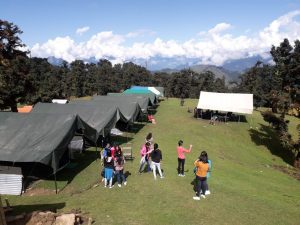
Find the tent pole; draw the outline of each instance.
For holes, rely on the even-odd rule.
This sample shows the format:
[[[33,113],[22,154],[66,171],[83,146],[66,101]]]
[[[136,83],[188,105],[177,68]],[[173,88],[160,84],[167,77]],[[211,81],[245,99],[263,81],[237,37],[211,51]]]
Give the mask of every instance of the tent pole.
[[[128,138],[129,126],[129,122],[127,127],[126,125],[126,143],[128,143]]]
[[[56,194],[58,194],[57,187],[56,173],[54,173],[55,184]]]
[[[96,162],[98,159],[98,148],[96,143],[96,154],[97,158],[96,156]]]
[[[6,225],[6,220],[3,207],[1,198],[1,194],[0,196],[0,224],[2,225]]]

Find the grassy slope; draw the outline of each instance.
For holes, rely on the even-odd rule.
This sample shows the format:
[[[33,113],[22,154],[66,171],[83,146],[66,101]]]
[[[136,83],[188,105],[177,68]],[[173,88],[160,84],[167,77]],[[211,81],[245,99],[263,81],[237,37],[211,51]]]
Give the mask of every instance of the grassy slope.
[[[197,120],[193,118],[191,113],[187,113],[187,107],[194,108],[197,100],[187,100],[184,107],[179,107],[179,100],[170,99],[161,103],[155,116],[157,121],[157,125],[147,124],[132,139],[134,154],[137,158],[132,162],[127,163],[126,168],[131,174],[128,179],[128,185],[124,188],[105,189],[101,186],[88,188],[98,180],[100,167],[99,162],[94,161],[94,152],[90,152],[81,159],[87,163],[82,164],[83,169],[71,180],[69,184],[59,195],[32,197],[27,196],[17,197],[9,196],[11,203],[19,211],[51,207],[66,211],[77,208],[89,213],[95,220],[97,224],[257,224],[297,224],[299,220],[300,185],[298,181],[272,168],[273,164],[286,165],[286,161],[270,152],[277,154],[279,148],[278,143],[271,140],[264,134],[270,131],[257,111],[248,119],[249,123],[236,123],[208,125],[208,121]],[[152,174],[137,175],[139,159],[138,151],[148,132],[152,132],[163,153],[163,166],[166,179],[154,181]],[[213,163],[213,171],[209,183],[212,194],[202,201],[192,201],[194,193],[191,183],[194,177],[193,172],[193,162],[202,150],[206,150]],[[187,155],[186,168],[189,170],[184,178],[177,176],[176,169],[177,163],[176,146],[179,139],[183,140],[186,148],[191,142],[194,146],[191,154]],[[46,181],[38,185],[53,187],[53,183]],[[63,186],[67,181],[61,181],[58,186]],[[254,128],[250,131],[250,126]]]

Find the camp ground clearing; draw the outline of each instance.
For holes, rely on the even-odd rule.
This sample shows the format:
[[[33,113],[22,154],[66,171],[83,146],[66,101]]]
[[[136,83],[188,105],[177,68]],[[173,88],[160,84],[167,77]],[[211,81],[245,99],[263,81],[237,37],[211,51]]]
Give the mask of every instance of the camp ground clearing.
[[[56,210],[60,212],[66,212],[79,208],[95,221],[94,224],[289,224],[293,225],[299,223],[300,183],[296,178],[287,174],[295,172],[291,166],[289,160],[282,151],[274,133],[269,125],[264,122],[259,111],[254,111],[252,115],[246,116],[246,122],[236,122],[218,123],[214,126],[210,125],[208,120],[194,118],[187,110],[196,107],[199,99],[186,99],[184,105],[180,107],[180,99],[169,99],[161,102],[154,116],[158,124],[144,123],[136,123],[137,132],[125,134],[131,143],[135,159],[126,163],[125,167],[128,177],[128,183],[126,187],[109,189],[105,189],[101,183],[97,186],[94,185],[99,183],[101,166],[100,161],[96,159],[96,149],[92,147],[82,154],[78,154],[73,163],[74,167],[68,167],[58,172],[56,177],[59,193],[55,195],[55,187],[53,179],[39,181],[32,186],[32,191],[44,190],[44,193],[31,196],[27,194],[20,196],[5,196],[13,207],[15,214],[37,210]],[[163,155],[162,167],[166,179],[154,181],[152,173],[138,175],[139,155],[139,150],[148,132],[153,132],[154,141],[158,143]],[[208,182],[212,194],[205,199],[198,201],[193,201],[194,192],[192,183],[194,178],[193,169],[193,163],[202,150],[206,150],[213,164],[212,175]],[[177,165],[176,145],[180,138],[184,141],[184,147],[193,144],[193,151],[186,156],[186,177],[178,177],[176,169]],[[297,136],[296,125],[300,123],[298,118],[290,117],[292,134]]]

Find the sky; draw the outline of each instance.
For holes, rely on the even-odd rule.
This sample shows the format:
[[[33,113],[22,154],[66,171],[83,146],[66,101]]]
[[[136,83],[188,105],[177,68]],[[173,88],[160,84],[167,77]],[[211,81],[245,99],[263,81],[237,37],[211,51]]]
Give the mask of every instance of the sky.
[[[147,60],[153,57],[162,57],[171,58],[176,57],[199,58],[199,63],[221,65],[227,60],[237,59],[257,55],[265,57],[272,45],[278,45],[284,38],[288,38],[291,43],[300,38],[300,0],[168,0],[56,0],[45,1],[40,0],[0,0],[0,19],[15,23],[23,32],[21,38],[23,42],[31,52],[31,56],[42,57],[54,56],[70,62],[76,59],[87,59],[93,56],[97,59],[108,58],[114,63],[121,63],[128,60],[138,58]]]

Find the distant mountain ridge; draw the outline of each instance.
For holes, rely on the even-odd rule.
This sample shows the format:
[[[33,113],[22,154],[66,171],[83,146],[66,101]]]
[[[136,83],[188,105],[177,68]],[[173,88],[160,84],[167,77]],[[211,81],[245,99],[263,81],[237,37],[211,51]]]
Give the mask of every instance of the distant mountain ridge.
[[[233,60],[227,60],[222,66],[208,65],[198,64],[201,60],[198,58],[176,57],[162,57],[158,56],[156,57],[152,57],[146,60],[139,58],[135,58],[128,60],[134,63],[145,67],[149,70],[153,72],[163,72],[170,73],[177,72],[183,69],[190,69],[196,72],[201,73],[206,71],[210,71],[214,73],[217,78],[225,77],[226,82],[236,80],[241,73],[255,65],[257,61],[260,61],[267,64],[270,61],[271,57],[267,58],[263,58],[259,55],[254,56]],[[48,57],[48,62],[55,65],[62,65],[63,59],[52,57]],[[96,63],[99,61],[94,57],[87,59],[83,59],[84,62],[89,63]],[[106,59],[111,61],[115,60],[115,58],[111,57]]]
[[[222,67],[220,67],[212,65],[197,65],[190,67],[191,70],[198,73],[202,73],[208,71],[214,73],[216,78],[222,78],[224,77],[227,82],[237,80],[241,73],[240,72],[227,70]]]
[[[269,62],[271,59],[271,57],[263,58],[261,56],[257,55],[258,56],[254,56],[240,59],[232,60],[228,60],[221,66],[225,69],[230,71],[234,71],[243,72],[248,69],[252,67],[259,61],[263,62],[265,64],[269,64]]]

